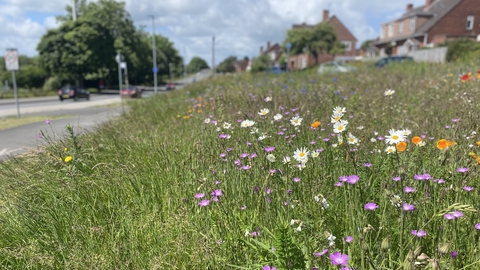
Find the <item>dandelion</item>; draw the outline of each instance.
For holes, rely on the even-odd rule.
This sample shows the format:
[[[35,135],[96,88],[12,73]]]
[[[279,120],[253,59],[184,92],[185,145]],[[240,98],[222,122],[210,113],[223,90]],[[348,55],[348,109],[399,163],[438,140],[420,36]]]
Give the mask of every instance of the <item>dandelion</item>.
[[[378,205],[377,204],[372,202],[367,202],[369,203],[365,204],[364,209],[366,209],[372,211],[378,208]]]
[[[281,120],[283,117],[281,114],[277,114],[275,115],[274,116],[274,120],[277,121]]]
[[[388,146],[385,150],[386,153],[389,154],[396,152],[396,148],[393,146]]]
[[[210,204],[210,200],[203,200],[198,203],[201,207],[208,206]]]
[[[262,108],[258,114],[261,115],[265,115],[269,113],[269,109],[268,108],[264,108],[263,110]]]
[[[349,258],[347,254],[343,254],[339,252],[336,252],[332,254],[331,253],[330,257],[332,265],[339,265],[346,266],[348,263]]]
[[[418,231],[416,230],[412,230],[411,234],[412,234],[420,238],[423,237],[427,236],[426,235],[426,232],[423,230]]]
[[[346,128],[347,124],[348,126],[348,121],[344,120],[339,120],[341,121],[336,122],[333,127],[334,134],[335,133],[339,133],[343,132]]]
[[[394,90],[390,89],[389,89],[384,92],[384,96],[390,96],[394,94],[396,92]]]
[[[385,136],[386,140],[387,143],[392,144],[397,144],[405,140],[405,135],[404,135],[402,130],[396,130],[392,129],[390,130],[389,131],[389,135]]]
[[[66,156],[64,160],[64,162],[68,163],[69,162],[73,159],[72,156]]]
[[[268,154],[266,157],[268,161],[273,162],[275,162],[276,158],[273,154]]]
[[[309,152],[306,148],[298,148],[294,153],[294,159],[300,162],[306,162],[308,160],[308,156]]]
[[[303,119],[304,118],[298,117],[300,116],[296,116],[294,117],[293,117],[290,121],[293,126],[300,126]]]

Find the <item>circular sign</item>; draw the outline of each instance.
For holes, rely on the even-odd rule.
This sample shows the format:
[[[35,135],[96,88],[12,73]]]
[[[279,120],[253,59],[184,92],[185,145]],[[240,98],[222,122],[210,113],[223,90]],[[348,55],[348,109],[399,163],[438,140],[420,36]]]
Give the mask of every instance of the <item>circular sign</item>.
[[[18,70],[19,68],[18,58],[17,51],[15,50],[7,50],[5,54],[5,65],[7,70],[9,71]]]

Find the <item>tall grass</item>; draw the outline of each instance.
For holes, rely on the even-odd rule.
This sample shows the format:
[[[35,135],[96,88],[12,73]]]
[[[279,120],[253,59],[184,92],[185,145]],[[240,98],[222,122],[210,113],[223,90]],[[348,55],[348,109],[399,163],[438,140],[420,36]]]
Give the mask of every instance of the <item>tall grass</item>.
[[[133,103],[128,114],[99,128],[96,133],[85,135],[76,134],[69,126],[61,143],[50,143],[54,135],[46,123],[41,141],[46,142],[43,150],[2,163],[0,178],[0,264],[6,268],[18,269],[263,269],[267,266],[283,269],[339,269],[342,263],[353,269],[475,269],[479,267],[479,236],[478,190],[480,182],[474,154],[480,154],[478,139],[480,82],[476,80],[462,82],[457,74],[470,71],[465,66],[411,64],[381,69],[365,68],[356,73],[333,76],[302,73],[281,76],[245,75],[217,79],[195,84],[183,90]],[[411,131],[405,151],[387,154],[385,138],[390,129]],[[346,131],[334,134],[330,116],[335,106],[345,107]],[[306,148],[310,155],[303,167],[293,158],[297,148]],[[451,142],[448,148],[442,150],[436,147],[441,138]],[[412,144],[412,136],[422,136],[425,146]],[[293,126],[290,120],[296,115],[303,119],[300,126]],[[243,120],[255,121],[252,127],[240,127]],[[358,139],[358,144],[349,144],[348,132]],[[391,97],[383,94],[388,88],[396,91]],[[339,267],[332,262],[343,253]],[[265,116],[258,114],[264,107],[270,110]],[[414,206],[414,211],[404,210],[404,204]],[[374,203],[373,210],[365,209],[366,203]],[[318,128],[310,127],[316,121],[322,122]],[[284,117],[274,122],[277,112]],[[467,172],[456,172],[460,168],[468,168]],[[291,162],[282,162],[287,155]]]

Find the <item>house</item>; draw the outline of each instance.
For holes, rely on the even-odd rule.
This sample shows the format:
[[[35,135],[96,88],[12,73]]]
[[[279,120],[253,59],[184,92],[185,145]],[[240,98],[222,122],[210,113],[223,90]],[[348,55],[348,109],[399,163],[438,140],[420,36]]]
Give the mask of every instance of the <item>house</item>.
[[[279,60],[283,52],[282,48],[281,47],[278,43],[276,43],[273,45],[272,46],[269,40],[266,45],[267,45],[265,51],[262,45],[260,48],[260,55],[268,55],[271,62],[270,63],[271,66],[280,66]]]
[[[245,57],[244,59],[233,62],[233,65],[235,69],[235,72],[239,72],[246,71],[249,64],[251,62],[248,57]]]
[[[452,39],[465,38],[480,39],[480,0],[425,0],[425,4],[416,8],[411,4],[407,4],[405,13],[398,18],[382,24],[379,39],[372,43],[379,51],[381,56],[385,55],[387,48],[391,49],[391,55],[403,55],[423,47],[433,47]]]
[[[313,56],[309,54],[305,53],[289,57],[289,69],[303,69],[309,67],[318,63],[335,60],[342,61],[347,61],[354,60],[357,53],[356,50],[356,46],[357,40],[353,34],[349,30],[340,20],[337,16],[334,15],[330,17],[328,10],[324,10],[321,23],[324,23],[333,27],[337,35],[337,37],[345,46],[345,52],[342,54],[333,56],[325,53],[322,53],[318,55],[317,59]],[[309,25],[305,23],[300,24],[296,24],[292,25],[292,29],[299,28],[312,28],[316,25]]]

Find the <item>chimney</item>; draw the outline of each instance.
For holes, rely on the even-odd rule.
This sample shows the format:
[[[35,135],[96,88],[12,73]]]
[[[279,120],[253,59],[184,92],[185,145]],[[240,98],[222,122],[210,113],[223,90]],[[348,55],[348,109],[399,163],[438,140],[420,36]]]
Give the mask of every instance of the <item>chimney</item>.
[[[270,46],[270,41],[268,41],[267,44],[267,51],[270,50],[271,44]]]
[[[324,22],[328,20],[329,16],[329,10],[323,10],[323,15],[322,22]]]
[[[260,46],[260,54],[263,54],[263,46]]]
[[[413,10],[413,4],[409,3],[411,4],[407,4],[406,10],[406,14],[407,13]]]
[[[426,0],[425,7],[424,8],[425,10],[429,8],[428,7],[435,1],[433,0]]]

